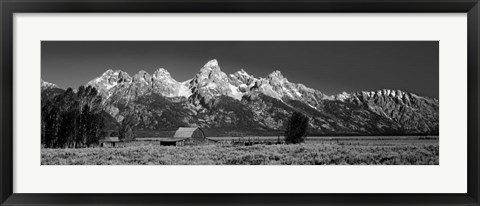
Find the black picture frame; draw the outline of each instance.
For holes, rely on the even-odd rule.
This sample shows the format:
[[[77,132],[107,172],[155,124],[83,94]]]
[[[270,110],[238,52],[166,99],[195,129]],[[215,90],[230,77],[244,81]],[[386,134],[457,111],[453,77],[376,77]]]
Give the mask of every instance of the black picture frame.
[[[1,120],[0,135],[0,201],[1,205],[186,205],[345,205],[480,205],[479,180],[479,124],[478,120],[479,98],[479,20],[480,6],[477,0],[318,0],[181,0],[87,0],[83,1],[73,0],[0,0],[1,18],[1,70],[0,77],[1,81],[0,106]],[[434,13],[447,12],[445,13],[459,12],[468,14],[468,102],[468,188],[466,194],[25,194],[13,193],[13,118],[13,43],[13,13],[44,13],[68,13],[72,12],[103,13],[121,12],[130,13],[161,12],[175,13],[198,12],[217,12],[254,13],[258,12],[275,13],[335,12],[358,13],[370,12],[377,13],[415,13],[419,12]]]

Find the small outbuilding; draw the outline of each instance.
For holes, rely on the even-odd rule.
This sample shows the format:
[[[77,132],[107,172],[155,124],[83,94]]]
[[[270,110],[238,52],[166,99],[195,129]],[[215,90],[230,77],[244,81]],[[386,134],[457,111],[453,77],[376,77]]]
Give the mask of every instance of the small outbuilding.
[[[160,145],[167,146],[174,146],[193,145],[203,145],[213,141],[206,138],[205,134],[201,128],[197,127],[179,127],[172,138],[167,138],[163,139],[160,141]]]
[[[99,140],[100,146],[103,147],[115,147],[118,142],[120,142],[119,138],[117,137],[106,137],[103,139]]]

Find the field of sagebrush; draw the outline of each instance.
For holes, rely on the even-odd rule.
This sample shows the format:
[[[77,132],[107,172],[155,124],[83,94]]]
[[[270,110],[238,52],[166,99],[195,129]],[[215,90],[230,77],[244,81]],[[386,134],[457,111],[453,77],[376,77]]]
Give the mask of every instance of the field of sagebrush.
[[[364,165],[379,165],[383,164],[390,165],[439,165],[439,144],[393,145],[362,145],[328,144],[300,144],[298,145],[262,145],[233,147],[212,145],[208,146],[164,147],[156,145],[123,147],[119,148],[93,148],[71,149],[41,149],[41,165],[48,165]]]

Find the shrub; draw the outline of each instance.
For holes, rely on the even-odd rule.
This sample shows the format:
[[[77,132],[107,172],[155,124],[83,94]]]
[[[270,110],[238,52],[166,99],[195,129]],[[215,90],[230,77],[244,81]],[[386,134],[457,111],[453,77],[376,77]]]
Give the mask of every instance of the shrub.
[[[297,144],[305,141],[306,134],[308,126],[309,121],[308,117],[299,112],[294,112],[289,120],[285,133],[285,139],[286,143],[291,144]]]
[[[423,144],[405,145],[401,144],[383,145],[351,145],[345,146],[333,144],[314,144],[278,145],[262,146],[264,145],[232,147],[212,146],[162,147],[156,145],[146,146],[140,146],[133,143],[125,143],[126,147],[104,148],[58,149],[42,148],[41,153],[41,165],[76,164],[93,165],[100,164],[105,165],[109,164],[122,165],[154,164],[181,165],[265,165],[314,165],[342,164],[355,165],[378,165],[382,164],[393,165],[412,165],[439,164],[438,144]]]

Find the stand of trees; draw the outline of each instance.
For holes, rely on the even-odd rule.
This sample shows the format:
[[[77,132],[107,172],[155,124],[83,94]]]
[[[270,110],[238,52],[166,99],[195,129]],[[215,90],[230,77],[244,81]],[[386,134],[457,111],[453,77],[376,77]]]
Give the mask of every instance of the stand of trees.
[[[69,87],[66,91],[49,98],[42,97],[42,101],[41,116],[42,122],[41,143],[44,148],[77,148],[88,147],[93,144],[97,144],[104,126],[104,118],[102,114],[101,104],[102,100],[96,89],[90,86],[87,87],[81,86],[76,93]]]

